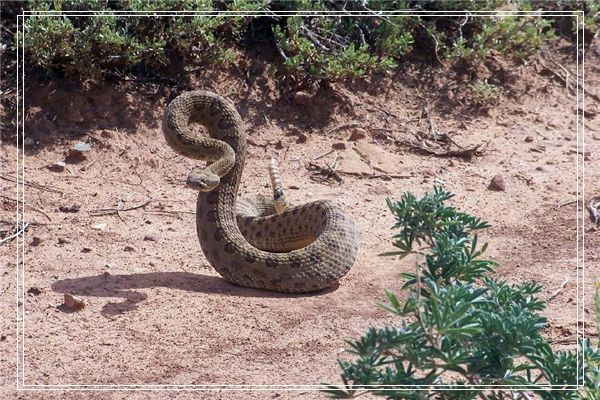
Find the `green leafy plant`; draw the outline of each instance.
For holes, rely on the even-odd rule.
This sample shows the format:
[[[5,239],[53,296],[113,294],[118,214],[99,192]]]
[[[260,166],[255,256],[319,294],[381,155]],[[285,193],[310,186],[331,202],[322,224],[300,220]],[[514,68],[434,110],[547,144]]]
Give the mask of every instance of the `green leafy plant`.
[[[103,16],[49,15],[32,15],[25,18],[25,38],[19,37],[16,43],[24,48],[28,64],[47,74],[63,74],[98,79],[107,75],[166,73],[173,70],[173,63],[234,63],[239,52],[260,42],[272,46],[279,58],[272,69],[282,80],[298,87],[320,80],[336,80],[351,79],[392,72],[402,63],[412,59],[459,60],[476,65],[492,55],[525,60],[554,37],[553,20],[537,16],[518,17],[476,16],[467,12],[471,10],[492,10],[509,6],[525,10],[532,8],[532,0],[523,0],[515,3],[507,0],[410,2],[402,0],[381,0],[345,2],[319,0],[279,1],[228,0],[224,1],[202,0],[130,0],[116,1],[96,0],[74,1],[30,0],[22,8],[33,11],[61,11],[82,10],[109,12]],[[262,16],[251,14],[245,16],[217,15],[129,17],[110,13],[114,11],[142,11],[150,13],[158,11],[218,11],[263,12]],[[399,9],[421,11],[465,11],[464,16],[384,15],[380,11],[393,11]],[[597,4],[586,0],[579,7],[597,12]],[[277,15],[274,11],[301,12],[310,14]],[[588,14],[585,25],[593,28],[595,19]],[[263,32],[259,38],[253,34],[257,31]],[[332,14],[317,15],[324,12],[336,12]],[[16,10],[11,17],[16,20]]]
[[[395,250],[382,255],[406,257],[411,254],[424,257],[424,262],[416,264],[415,273],[401,274],[406,279],[403,286],[404,302],[391,290],[386,291],[387,301],[381,307],[399,318],[398,324],[379,328],[372,328],[358,340],[348,341],[348,352],[355,357],[354,361],[339,360],[344,386],[329,385],[326,391],[331,397],[350,398],[368,392],[390,398],[406,399],[531,399],[532,393],[544,399],[579,399],[586,395],[588,399],[597,399],[599,381],[598,370],[600,351],[587,340],[579,342],[580,359],[574,352],[554,352],[540,332],[548,323],[539,313],[547,306],[538,296],[542,287],[534,283],[511,284],[489,277],[496,263],[481,258],[486,249],[486,243],[480,246],[476,232],[490,226],[487,222],[458,211],[444,203],[454,196],[438,186],[419,199],[406,192],[399,201],[387,201],[396,221],[394,228],[400,231],[393,236]],[[549,390],[546,385],[562,386],[584,384],[588,392]],[[583,374],[583,358],[587,364]],[[420,385],[421,390],[416,390],[413,385]]]
[[[495,85],[488,83],[487,80],[476,80],[476,81],[467,85],[467,89],[469,97],[469,101],[476,106],[484,108],[489,107],[497,103],[500,97],[501,92],[499,87]]]

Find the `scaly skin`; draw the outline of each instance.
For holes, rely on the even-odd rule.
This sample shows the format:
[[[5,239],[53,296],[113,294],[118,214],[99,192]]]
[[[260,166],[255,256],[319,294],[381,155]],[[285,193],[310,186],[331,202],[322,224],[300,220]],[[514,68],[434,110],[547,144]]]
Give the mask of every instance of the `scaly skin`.
[[[194,169],[188,177],[188,186],[199,190],[196,212],[197,231],[202,250],[210,264],[227,280],[238,285],[283,292],[312,292],[332,286],[352,268],[357,252],[357,233],[353,223],[341,210],[329,201],[316,201],[292,207],[278,214],[267,200],[240,200],[236,205],[238,189],[245,160],[246,139],[240,115],[230,102],[216,94],[204,91],[191,91],[178,96],[166,107],[162,128],[167,142],[178,154],[211,163],[206,167]],[[207,128],[210,138],[199,137],[188,130],[188,122],[199,122]]]

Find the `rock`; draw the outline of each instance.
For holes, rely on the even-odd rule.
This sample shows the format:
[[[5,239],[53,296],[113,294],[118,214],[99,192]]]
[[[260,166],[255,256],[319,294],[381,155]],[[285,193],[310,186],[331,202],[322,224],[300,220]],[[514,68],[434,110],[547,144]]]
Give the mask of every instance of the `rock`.
[[[34,236],[33,238],[32,236],[32,241],[30,242],[30,246],[37,246],[42,243],[42,239],[36,236]]]
[[[545,172],[547,171],[546,168],[542,166],[539,166],[535,168],[535,170]]]
[[[558,193],[562,193],[564,192],[563,188],[558,185],[554,184],[550,184],[546,185],[546,188],[551,191]]]
[[[367,143],[358,143],[354,150],[375,170],[385,173],[397,173],[400,169],[400,167],[403,162],[400,155],[386,151],[382,147],[375,144]]]
[[[279,140],[275,145],[275,148],[278,149],[283,149],[285,147],[282,141],[283,140]]]
[[[43,292],[42,290],[36,287],[32,287],[27,290],[27,293],[36,296],[42,294]]]
[[[346,150],[347,148],[346,144],[342,142],[332,143],[332,149],[339,150]]]
[[[379,185],[377,186],[369,187],[368,192],[369,194],[376,195],[390,195],[392,194],[391,190],[387,188],[384,186]]]
[[[358,141],[358,140],[366,138],[367,134],[367,133],[364,129],[360,128],[356,127],[358,128],[354,128],[349,138],[348,137],[348,141]]]
[[[71,147],[70,152],[79,153],[83,153],[88,152],[92,149],[91,148],[90,144],[83,142],[77,142]]]
[[[64,238],[60,237],[58,239],[58,244],[66,244],[70,243],[70,241]]]
[[[313,96],[306,92],[300,91],[296,92],[293,96],[293,101],[297,104],[306,105],[310,104],[311,100]]]
[[[306,134],[300,133],[297,138],[296,143],[299,144],[306,143],[308,138]]]
[[[130,245],[126,245],[123,250],[126,252],[135,252],[136,250],[136,248],[134,246]]]
[[[59,206],[59,210],[62,212],[71,213],[75,213],[79,211],[81,207],[82,206],[78,204],[74,204],[70,206]]]
[[[92,225],[91,224],[91,229],[103,231],[106,229],[107,225],[107,223],[97,223]]]
[[[67,156],[65,161],[69,163],[78,163],[87,159],[86,153],[91,150],[90,144],[82,142],[77,142],[70,148]]]
[[[83,253],[88,253],[93,251],[93,249],[89,247],[83,247],[81,251]]]
[[[592,139],[596,140],[600,140],[600,132],[594,132],[592,135]]]
[[[145,235],[143,239],[145,241],[158,241],[157,237],[153,235]]]
[[[492,178],[492,179],[489,184],[488,189],[495,191],[505,191],[505,185],[504,180],[501,175],[497,175]]]
[[[529,149],[529,151],[534,152],[543,153],[546,149],[547,148],[543,145],[538,145],[540,146],[534,147]]]
[[[338,159],[339,163],[338,166],[337,171],[342,173],[359,175],[368,174],[372,172],[371,168],[367,165],[353,149],[349,149],[341,152]]]
[[[77,123],[79,122],[83,122],[83,117],[79,109],[81,107],[71,106],[72,105],[65,107],[64,110],[63,118],[68,121]]]
[[[64,303],[63,305],[66,310],[71,311],[77,311],[81,310],[86,307],[84,301],[71,295],[72,294],[65,293],[64,296]]]
[[[23,144],[25,148],[33,148],[35,145],[35,141],[31,138],[28,137],[23,140]]]
[[[48,169],[54,172],[61,172],[65,170],[66,164],[64,161],[59,161],[61,162],[56,162],[48,166]]]
[[[424,174],[425,176],[434,177],[437,175],[435,170],[431,169],[428,169],[424,171]]]
[[[531,135],[525,137],[525,142],[529,143],[534,141],[534,140],[533,136],[529,136]]]

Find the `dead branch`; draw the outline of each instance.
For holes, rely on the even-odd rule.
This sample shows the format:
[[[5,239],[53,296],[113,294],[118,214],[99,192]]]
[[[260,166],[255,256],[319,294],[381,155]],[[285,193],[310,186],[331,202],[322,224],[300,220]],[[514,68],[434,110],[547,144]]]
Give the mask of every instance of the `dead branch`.
[[[334,152],[335,152],[335,150],[332,150],[328,151],[328,152],[316,157],[316,158],[311,159],[310,161],[313,162],[322,158]]]
[[[559,287],[550,295],[546,301],[547,302],[548,302],[554,298],[559,294],[569,281],[570,279],[571,278],[567,277],[565,279]]]
[[[316,170],[319,174],[323,176],[321,179],[318,179],[319,182],[322,182],[330,178],[336,179],[335,180],[340,183],[344,181],[343,180],[336,170],[337,166],[337,153],[336,157],[332,164],[325,163],[325,168],[311,161],[308,162],[310,169]],[[312,176],[311,179],[315,179]]]
[[[24,232],[28,227],[31,224],[28,222],[24,222],[26,223],[22,223],[20,228],[18,228],[18,225],[13,228],[14,233],[0,240],[0,244],[7,242],[24,233]]]
[[[126,208],[117,207],[115,208],[108,208],[92,210],[90,211],[90,215],[94,216],[105,215],[109,215],[116,214],[120,217],[119,213],[138,209],[143,208],[149,204],[153,200],[149,199],[140,204]]]
[[[336,131],[344,129],[359,127],[363,127],[364,125],[365,124],[359,122],[353,121],[354,122],[343,123],[335,126],[329,129],[326,133],[326,135],[328,135]]]
[[[464,158],[469,159],[475,156],[480,156],[484,154],[484,150],[489,143],[489,141],[483,144],[479,144],[473,147],[469,148],[463,148],[460,150],[436,151],[429,148],[423,144],[410,141],[406,140],[407,141],[396,141],[396,143],[400,145],[404,145],[409,147],[423,152],[429,154],[439,157],[453,157]]]
[[[596,197],[593,197],[587,204],[587,208],[590,213],[591,218],[593,222],[597,225],[600,225],[600,196]]]
[[[60,194],[64,194],[64,192],[55,188],[48,186],[35,183],[26,181],[27,180],[21,180],[25,185],[41,190]],[[0,179],[2,179],[13,183],[17,182],[17,177],[1,174],[0,175]]]
[[[312,43],[319,48],[324,51],[330,52],[329,51],[331,50],[321,43],[313,32],[304,25],[301,25],[300,28],[301,30]]]
[[[600,101],[600,96],[595,94],[591,93],[583,87],[583,83],[576,78],[573,78],[574,74],[572,73],[565,67],[554,59],[551,55],[547,48],[544,53],[549,62],[554,65],[555,68],[551,68],[550,66],[545,63],[541,56],[537,58],[541,66],[550,72],[560,80],[565,86],[568,92],[573,95],[577,95],[576,91],[573,87],[574,85],[580,87],[584,95],[588,95],[597,101]],[[564,76],[555,69],[556,67],[563,72]]]
[[[37,208],[27,204],[21,200],[13,199],[3,195],[0,195],[0,198],[6,199],[6,200],[26,205],[34,211],[39,213],[43,215],[50,221],[52,221],[48,214],[41,210]]]
[[[564,206],[577,203],[579,201],[576,199],[574,200],[568,201],[558,204],[556,207],[557,210]]]
[[[380,179],[384,180],[401,179],[407,179],[412,177],[412,175],[408,175],[390,174],[375,174],[371,175],[368,175],[367,178],[370,179]]]

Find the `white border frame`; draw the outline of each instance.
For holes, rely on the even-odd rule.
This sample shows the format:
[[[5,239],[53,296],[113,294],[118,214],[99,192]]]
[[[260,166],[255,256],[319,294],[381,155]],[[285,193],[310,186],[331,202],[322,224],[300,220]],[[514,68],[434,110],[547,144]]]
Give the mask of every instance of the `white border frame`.
[[[581,11],[562,12],[558,11],[437,11],[432,12],[403,10],[379,12],[348,11],[344,12],[331,11],[275,12],[268,14],[263,11],[240,12],[236,11],[152,11],[32,11],[24,10],[17,18],[17,30],[25,41],[24,18],[30,16],[67,16],[72,15],[85,16],[109,15],[134,17],[183,16],[263,16],[267,15],[288,16],[395,16],[403,15],[450,16],[494,16],[498,17],[535,15],[552,16],[576,16],[577,35],[576,40],[576,81],[576,102],[577,150],[579,154],[580,138],[580,120],[581,124],[582,153],[585,149],[585,125],[580,117],[580,105],[585,112],[585,96],[580,104],[579,65],[579,25],[585,21],[585,13]],[[327,389],[327,385],[221,385],[217,384],[203,385],[169,384],[160,385],[148,384],[114,385],[69,384],[35,385],[25,383],[25,279],[25,231],[22,236],[17,236],[15,241],[17,253],[17,296],[16,300],[17,308],[17,391],[27,391],[36,390],[46,391],[63,390],[84,391],[95,390],[99,391],[120,390],[146,391],[150,390],[183,391],[197,390],[216,391],[226,390],[237,391],[267,391],[271,390],[292,391],[322,390]],[[585,203],[585,166],[582,157],[576,157],[577,197],[576,255],[577,269],[576,309],[577,338],[585,339],[585,331],[579,327],[585,327],[585,314],[582,309],[585,299],[585,291],[581,290],[581,308],[580,297],[579,275],[582,274],[582,286],[585,287],[585,234],[584,229],[585,213],[582,213],[580,226],[579,202],[580,198],[580,183],[579,164],[581,158],[582,170],[582,199]],[[25,93],[23,93],[19,109],[19,86],[24,90],[25,76],[24,49],[20,52],[17,45],[17,206],[16,223],[25,222],[25,191],[24,146],[20,150],[18,141],[19,131],[25,136]],[[359,388],[377,387],[380,391],[383,386],[388,386],[390,390],[429,390],[433,388],[452,390],[492,389],[527,390],[532,391],[547,390],[570,391],[579,389],[583,386],[577,383],[573,385],[426,385],[360,385]],[[581,241],[582,269],[579,268],[580,256],[580,248],[579,235],[581,229]],[[583,71],[581,92],[585,92],[585,75]],[[584,67],[585,51],[583,47],[581,58]],[[579,366],[580,351],[577,347],[577,362]],[[579,368],[576,378],[579,382]]]

